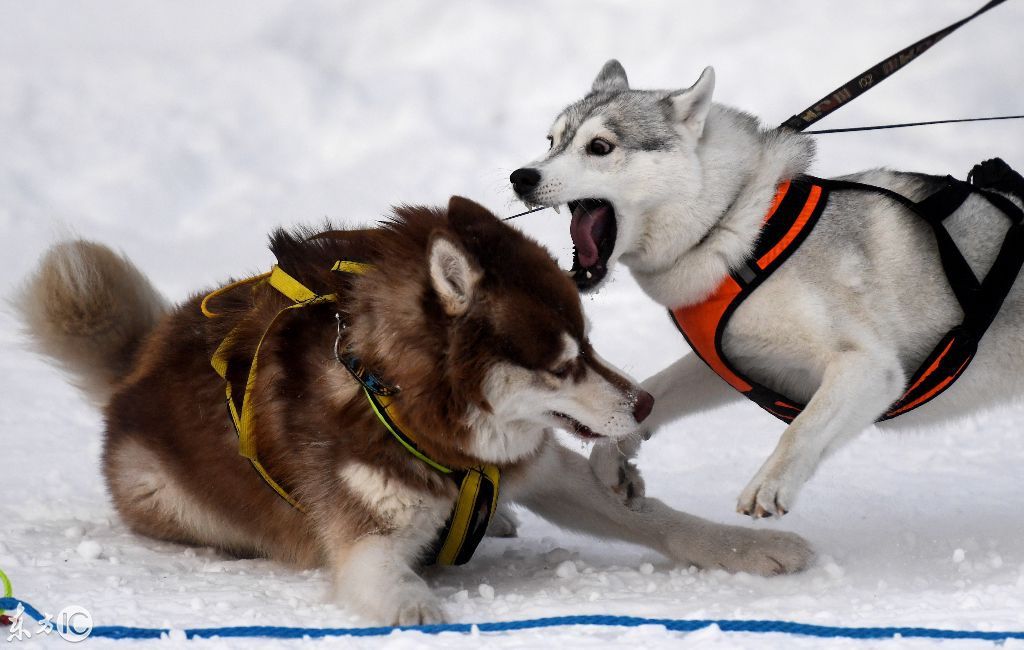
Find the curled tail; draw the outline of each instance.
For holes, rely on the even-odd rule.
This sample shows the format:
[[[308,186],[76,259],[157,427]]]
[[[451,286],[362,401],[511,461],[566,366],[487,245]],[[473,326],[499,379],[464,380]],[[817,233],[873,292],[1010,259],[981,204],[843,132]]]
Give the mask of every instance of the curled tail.
[[[34,349],[54,362],[69,374],[73,383],[98,405],[104,405],[111,395],[114,387],[130,370],[135,353],[146,336],[167,311],[167,304],[141,272],[125,258],[105,246],[82,240],[73,240],[56,244],[44,255],[38,267],[13,302]]]

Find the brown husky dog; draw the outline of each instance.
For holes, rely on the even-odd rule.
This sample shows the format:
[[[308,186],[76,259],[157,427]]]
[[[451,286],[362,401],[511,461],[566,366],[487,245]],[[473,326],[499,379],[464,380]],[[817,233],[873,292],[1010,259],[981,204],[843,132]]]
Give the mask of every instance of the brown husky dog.
[[[436,623],[444,619],[438,602],[417,572],[460,496],[459,486],[398,441],[370,404],[352,359],[396,389],[389,402],[424,457],[445,468],[495,467],[502,472],[501,500],[520,504],[569,529],[643,544],[686,564],[768,574],[800,570],[812,554],[796,535],[718,525],[671,509],[651,497],[632,510],[594,477],[586,459],[554,442],[552,428],[561,427],[587,438],[632,436],[651,409],[651,397],[599,358],[590,346],[576,288],[541,246],[504,224],[479,205],[456,196],[445,210],[402,208],[378,229],[318,233],[276,231],[270,241],[280,269],[318,297],[298,304],[265,280],[241,284],[215,294],[206,306],[200,295],[169,309],[140,272],[106,247],[80,240],[58,244],[46,256],[18,302],[29,333],[39,350],[63,366],[86,393],[106,408],[104,472],[116,509],[132,530],[159,539],[217,547],[233,553],[268,557],[303,566],[327,564],[343,601],[374,621],[392,624]],[[210,365],[229,339],[225,374],[231,385],[245,386],[259,465],[240,455],[240,438],[225,408],[225,382]],[[362,273],[338,273],[337,262],[356,262]],[[271,488],[276,482],[302,507],[294,507]],[[248,374],[256,356],[260,371]]]

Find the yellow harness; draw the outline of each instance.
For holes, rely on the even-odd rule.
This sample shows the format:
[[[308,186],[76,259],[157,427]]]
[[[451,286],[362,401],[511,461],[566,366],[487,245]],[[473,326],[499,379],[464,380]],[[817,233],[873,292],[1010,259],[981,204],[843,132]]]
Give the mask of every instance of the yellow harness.
[[[469,560],[485,533],[488,523],[496,510],[500,476],[498,468],[491,465],[461,469],[450,468],[435,461],[420,450],[414,441],[398,423],[392,407],[392,395],[398,392],[398,387],[389,387],[364,369],[354,358],[343,359],[338,355],[339,359],[359,382],[373,412],[388,431],[410,453],[436,471],[450,478],[459,485],[459,496],[434,549],[435,563],[443,565],[461,565]],[[235,330],[231,331],[216,349],[211,359],[211,366],[224,381],[229,414],[239,439],[239,453],[248,460],[266,483],[291,506],[304,513],[305,509],[286,489],[273,479],[259,460],[254,437],[254,410],[251,396],[255,386],[260,352],[263,342],[280,318],[291,310],[338,300],[336,294],[318,295],[275,264],[270,272],[232,283],[205,296],[201,304],[202,313],[209,318],[220,317],[207,306],[211,300],[240,286],[265,282],[294,302],[275,315],[261,336],[253,356],[240,406],[236,406],[232,385],[228,378],[228,358],[235,341]],[[372,269],[372,265],[348,261],[336,261],[331,271],[361,275]]]

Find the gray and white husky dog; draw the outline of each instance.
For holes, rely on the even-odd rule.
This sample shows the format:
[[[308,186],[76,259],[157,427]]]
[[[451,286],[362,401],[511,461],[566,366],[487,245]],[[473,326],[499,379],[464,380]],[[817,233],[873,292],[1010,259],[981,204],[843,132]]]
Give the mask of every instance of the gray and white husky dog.
[[[714,70],[707,67],[692,87],[680,90],[632,90],[622,66],[612,59],[600,71],[589,94],[560,113],[549,131],[550,151],[510,176],[517,195],[529,204],[569,207],[580,289],[597,289],[616,262],[623,262],[649,297],[669,308],[693,305],[707,297],[751,255],[779,183],[806,173],[815,153],[811,137],[790,130],[766,127],[749,114],[713,102]],[[945,276],[931,229],[919,216],[874,192],[834,192],[813,231],[795,253],[737,308],[723,333],[722,350],[750,379],[808,405],[783,433],[777,447],[739,496],[737,511],[757,517],[785,514],[822,460],[873,423],[902,395],[908,380],[947,331],[963,317]],[[1024,288],[1017,281],[963,376],[931,403],[883,424],[887,428],[927,425],[1021,398],[1019,379],[1024,371]],[[741,396],[690,353],[643,383],[656,399],[649,430],[681,416],[714,408]],[[973,193],[944,223],[977,277],[986,274],[1007,232],[1008,220],[985,199]],[[602,481],[625,494],[642,494],[642,483],[631,462],[639,442],[594,448],[590,463]],[[942,177],[877,169],[853,174],[845,179],[889,188],[917,202],[944,184]]]

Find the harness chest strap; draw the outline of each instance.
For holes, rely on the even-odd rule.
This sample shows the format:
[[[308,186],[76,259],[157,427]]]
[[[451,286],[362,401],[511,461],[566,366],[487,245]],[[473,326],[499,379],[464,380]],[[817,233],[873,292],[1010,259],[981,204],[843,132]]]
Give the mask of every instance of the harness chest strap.
[[[1010,290],[1024,262],[1024,213],[1004,197],[950,177],[942,189],[920,202],[915,202],[888,189],[847,181],[835,181],[804,177],[782,183],[766,216],[760,238],[750,259],[725,279],[712,295],[700,303],[670,310],[670,317],[696,354],[727,383],[776,417],[788,423],[801,413],[805,405],[789,399],[752,380],[730,363],[722,348],[723,334],[730,318],[742,302],[792,255],[813,229],[826,205],[830,192],[840,190],[855,190],[879,193],[903,205],[928,222],[935,234],[941,260],[951,287],[964,312],[963,322],[947,332],[911,379],[903,395],[879,419],[890,419],[923,405],[951,386],[973,359],[978,344]],[[980,193],[1013,222],[995,262],[984,280],[979,282],[943,225],[943,220],[955,211],[972,192]]]
[[[413,440],[397,422],[392,409],[391,392],[378,389],[379,382],[369,382],[362,371],[358,372],[346,365],[360,384],[372,410],[391,435],[411,454],[438,472],[449,477],[459,485],[459,495],[437,545],[435,562],[443,565],[462,564],[468,561],[486,532],[487,525],[497,508],[500,471],[493,465],[456,470],[438,463],[422,452]],[[237,287],[264,282],[294,302],[277,313],[260,337],[250,364],[244,391],[238,404],[228,375],[230,354],[235,342],[235,329],[228,334],[212,355],[211,366],[225,382],[226,400],[231,421],[239,438],[239,453],[249,461],[261,477],[282,499],[301,512],[307,512],[301,503],[273,478],[259,460],[254,435],[254,409],[251,397],[255,387],[261,348],[266,336],[283,316],[293,310],[327,302],[338,302],[336,294],[318,295],[275,264],[270,272],[232,283],[207,295],[201,303],[201,312],[210,319],[220,316],[209,308],[210,301]],[[363,263],[341,260],[332,265],[332,271],[356,274],[366,273],[372,267]]]

